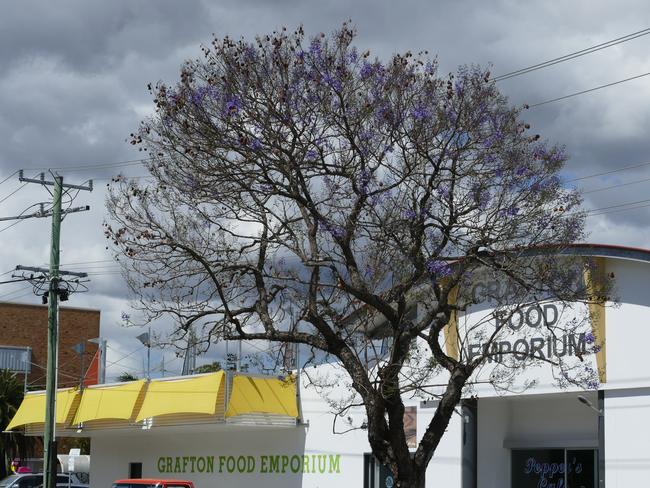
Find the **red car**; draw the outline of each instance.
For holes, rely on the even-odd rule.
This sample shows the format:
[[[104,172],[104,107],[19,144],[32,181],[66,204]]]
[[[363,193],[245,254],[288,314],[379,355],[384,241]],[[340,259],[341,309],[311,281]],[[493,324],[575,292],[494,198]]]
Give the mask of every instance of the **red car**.
[[[112,488],[195,488],[193,483],[191,481],[179,480],[151,479],[124,479],[122,480],[117,480],[113,482]]]

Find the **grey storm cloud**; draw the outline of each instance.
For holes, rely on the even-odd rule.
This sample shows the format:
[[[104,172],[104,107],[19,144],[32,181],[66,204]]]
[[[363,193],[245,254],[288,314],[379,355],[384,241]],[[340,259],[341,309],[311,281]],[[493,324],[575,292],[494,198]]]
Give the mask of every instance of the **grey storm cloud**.
[[[35,175],[39,168],[57,167],[68,182],[80,182],[95,178],[94,194],[79,193],[75,204],[91,204],[92,211],[69,216],[63,224],[62,262],[92,274],[89,294],[73,296],[70,304],[102,309],[102,331],[114,345],[108,361],[115,361],[139,345],[133,337],[142,331],[121,327],[121,312],[129,310],[129,294],[103,236],[105,185],[114,174],[142,175],[145,171],[136,164],[79,168],[94,163],[125,161],[141,157],[125,140],[154,107],[145,85],[160,80],[175,82],[183,60],[200,56],[200,45],[210,43],[212,35],[253,38],[287,25],[290,30],[302,24],[308,34],[332,31],[349,18],[358,29],[357,45],[384,59],[396,52],[425,51],[439,59],[441,73],[452,72],[461,64],[490,65],[495,76],[575,51],[648,27],[640,23],[650,14],[650,6],[643,0],[611,2],[599,0],[532,2],[447,0],[443,1],[341,0],[310,2],[296,0],[178,1],[167,0],[113,1],[62,0],[55,2],[29,0],[3,3],[0,26],[0,182],[21,167]],[[647,138],[650,76],[585,95],[529,109],[522,114],[537,134],[566,148],[570,158],[565,174],[567,180],[601,173],[650,160]],[[650,71],[650,35],[564,63],[498,83],[514,105],[532,104]],[[584,191],[601,190],[585,194],[585,208],[596,209],[648,198],[650,166],[572,182]],[[49,222],[38,219],[6,229],[0,223],[0,274],[19,264],[44,265],[48,260]],[[591,241],[650,247],[649,207],[588,218]],[[15,175],[0,185],[0,215],[13,215],[50,196],[44,189],[31,185],[2,201],[19,186]],[[0,287],[0,300],[39,301],[24,284]],[[110,366],[113,375],[123,366],[141,370],[141,354],[137,353]],[[180,367],[172,350],[163,353],[173,367]],[[221,357],[222,345],[204,359]],[[163,332],[170,324],[156,324]],[[608,186],[635,183],[612,189]]]

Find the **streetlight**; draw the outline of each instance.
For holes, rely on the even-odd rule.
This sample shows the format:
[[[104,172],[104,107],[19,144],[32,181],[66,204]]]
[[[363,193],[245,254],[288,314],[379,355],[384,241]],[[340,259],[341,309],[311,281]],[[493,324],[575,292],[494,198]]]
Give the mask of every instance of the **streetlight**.
[[[593,410],[602,416],[603,415],[603,411],[602,410],[595,407],[590,400],[588,400],[585,396],[579,395],[578,394],[577,398],[579,402],[580,402],[589,408]]]
[[[135,337],[143,344],[143,345],[147,347],[147,358],[146,379],[149,380],[150,378],[150,362],[151,340],[150,336],[151,332],[151,328],[149,326],[148,332],[143,333]]]

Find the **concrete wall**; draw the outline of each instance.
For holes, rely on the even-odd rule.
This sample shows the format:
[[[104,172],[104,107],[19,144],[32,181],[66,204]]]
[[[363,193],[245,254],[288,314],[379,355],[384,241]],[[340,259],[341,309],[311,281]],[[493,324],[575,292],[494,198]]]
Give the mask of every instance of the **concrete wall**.
[[[636,486],[645,486],[650,476],[650,414],[650,389],[639,390],[607,391],[605,397],[605,460],[606,488],[626,488]]]

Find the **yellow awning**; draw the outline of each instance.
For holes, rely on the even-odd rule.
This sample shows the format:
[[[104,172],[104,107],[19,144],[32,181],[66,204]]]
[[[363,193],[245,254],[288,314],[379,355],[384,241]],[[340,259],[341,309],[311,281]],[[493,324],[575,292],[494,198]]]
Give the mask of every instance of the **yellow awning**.
[[[73,422],[75,424],[96,420],[105,419],[117,419],[128,420],[133,417],[138,398],[142,391],[145,384],[145,380],[140,380],[117,385],[107,386],[95,386],[84,389],[82,394],[81,401]]]
[[[215,414],[218,394],[223,382],[224,373],[220,371],[215,373],[172,380],[152,380],[146,391],[143,404],[137,416],[136,421],[141,421],[147,418],[171,414],[187,413],[213,415]]]
[[[292,417],[298,417],[295,379],[290,377],[286,379],[250,377],[237,375],[233,378],[232,389],[225,417],[231,417],[244,414],[255,413],[262,413],[284,415]]]
[[[5,430],[11,430],[17,427],[33,424],[41,424],[45,422],[46,402],[46,396],[45,392],[40,392],[36,393],[27,393],[15,415]],[[56,424],[63,424],[69,419],[72,408],[76,406],[76,400],[78,400],[79,392],[77,389],[64,389],[57,391],[56,400]]]

